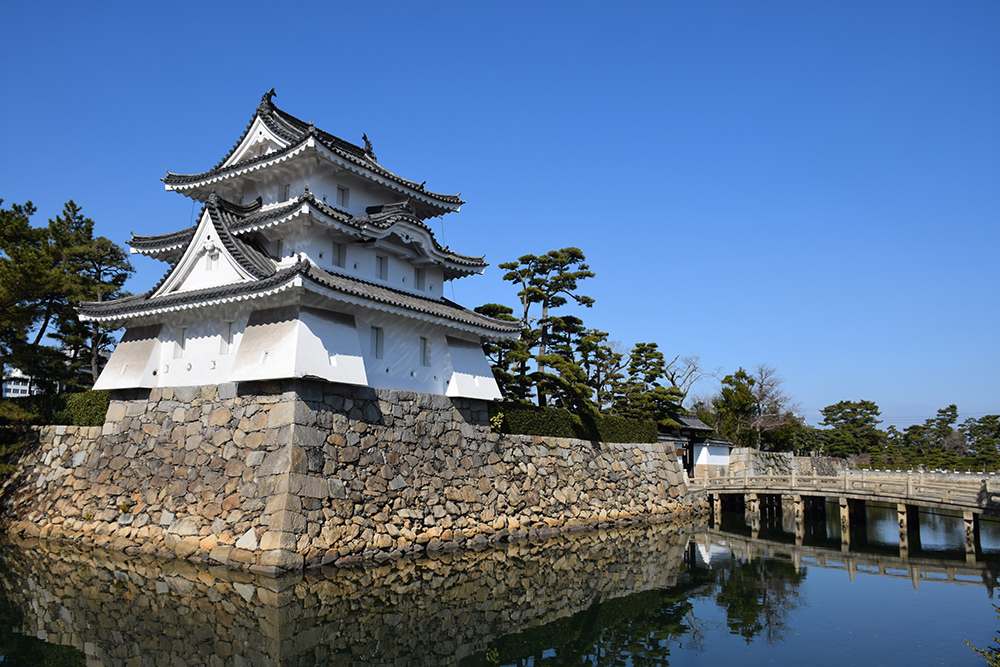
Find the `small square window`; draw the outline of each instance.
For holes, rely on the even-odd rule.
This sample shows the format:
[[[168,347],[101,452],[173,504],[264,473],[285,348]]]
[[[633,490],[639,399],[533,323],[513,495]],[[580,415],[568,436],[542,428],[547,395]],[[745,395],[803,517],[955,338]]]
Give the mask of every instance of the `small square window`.
[[[380,327],[371,327],[371,348],[372,356],[377,359],[383,359],[384,353],[384,330]]]
[[[376,255],[376,275],[379,280],[388,280],[388,257],[379,255]]]
[[[339,186],[337,188],[337,206],[342,208],[346,208],[349,206],[349,202],[350,192],[348,188]]]
[[[176,358],[183,358],[186,350],[186,327],[180,327],[175,330],[174,352],[173,357]]]
[[[422,366],[427,367],[431,366],[431,343],[429,338],[425,337],[420,337],[421,357],[421,362]]]
[[[230,321],[225,321],[222,323],[221,334],[220,354],[229,354],[232,350],[234,326],[234,322]]]

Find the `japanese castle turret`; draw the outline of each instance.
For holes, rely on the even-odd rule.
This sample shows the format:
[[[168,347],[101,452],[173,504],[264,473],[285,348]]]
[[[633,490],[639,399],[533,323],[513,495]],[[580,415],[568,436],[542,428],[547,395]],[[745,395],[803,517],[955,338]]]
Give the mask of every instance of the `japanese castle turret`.
[[[490,400],[501,396],[481,346],[484,339],[516,339],[520,326],[478,314],[444,298],[444,282],[484,271],[485,259],[456,253],[438,243],[425,220],[460,210],[460,196],[432,193],[421,183],[400,177],[380,165],[366,136],[360,148],[277,109],[273,90],[264,95],[253,117],[233,149],[213,169],[197,175],[166,174],[165,187],[204,204],[196,225],[169,234],[132,236],[131,251],[165,261],[171,268],[150,292],[108,302],[80,304],[79,315],[84,320],[126,327],[126,331],[94,388],[103,389],[171,387],[298,378]]]

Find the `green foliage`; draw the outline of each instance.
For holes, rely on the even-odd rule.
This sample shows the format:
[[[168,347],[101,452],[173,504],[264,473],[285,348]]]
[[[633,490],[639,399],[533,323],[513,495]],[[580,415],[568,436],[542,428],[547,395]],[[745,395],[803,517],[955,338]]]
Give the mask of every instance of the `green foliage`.
[[[824,434],[825,452],[832,456],[843,457],[860,454],[871,454],[879,452],[884,438],[884,433],[878,429],[880,410],[874,402],[866,400],[858,401],[842,401],[819,410],[825,416],[821,424],[830,427]]]
[[[29,425],[37,416],[16,403],[9,401],[0,401],[0,483],[16,471],[18,467],[16,462],[20,452],[29,444]]]
[[[656,343],[648,343],[642,342],[635,345],[630,353],[627,368],[627,377],[616,385],[613,408],[615,414],[634,419],[647,419],[655,422],[659,430],[666,431],[681,427],[674,417],[683,411],[681,404],[684,398],[683,392],[675,386],[666,387],[660,384],[666,373],[666,362]]]
[[[719,395],[714,398],[712,403],[715,413],[714,425],[717,433],[737,446],[746,447],[754,447],[756,437],[751,427],[757,413],[756,402],[752,389],[755,381],[741,366],[735,373],[728,375],[723,379]]]
[[[0,425],[7,423],[3,416],[5,410],[19,411],[30,416],[23,423],[34,425],[49,425],[72,424],[72,419],[66,411],[66,395],[46,394],[11,398],[0,400],[0,406],[10,406],[0,410]]]
[[[988,667],[1000,667],[1000,646],[994,646],[984,649],[977,648],[966,639],[965,644],[978,654],[985,660]],[[1000,607],[993,605],[999,619],[1000,617]],[[1000,638],[995,636],[993,639],[994,643],[1000,645]]]
[[[106,238],[93,236],[94,224],[72,200],[65,204],[62,213],[43,228],[32,227],[29,219],[36,209],[29,203],[0,209],[0,363],[5,371],[17,367],[47,394],[90,385],[96,377],[101,353],[110,343],[109,330],[99,325],[79,322],[72,305],[80,301],[101,301],[117,296],[124,296],[123,285],[132,270],[124,250]],[[44,344],[47,336],[61,344],[61,350]],[[80,378],[80,370],[90,364],[90,377]]]
[[[89,390],[84,392],[66,395],[66,408],[74,425],[81,426],[99,426],[103,425],[110,401],[110,393],[105,391],[97,391]]]
[[[596,413],[580,415],[562,409],[550,407],[541,408],[533,405],[516,402],[490,403],[490,421],[495,431],[511,434],[574,438],[593,441],[626,443],[631,442],[655,442],[657,437],[656,425],[651,421],[635,420]]]
[[[534,387],[539,406],[546,406],[547,388],[545,381],[551,374],[546,371],[550,354],[549,339],[553,328],[559,326],[558,318],[552,317],[551,310],[563,306],[571,300],[584,307],[591,307],[595,301],[590,297],[577,293],[578,281],[595,276],[585,262],[585,255],[577,248],[570,247],[551,251],[542,256],[528,255],[521,256],[517,262],[502,263],[498,267],[507,271],[503,279],[521,287],[517,294],[521,305],[522,340],[529,354],[518,361],[516,374],[519,378],[510,385],[515,391],[510,397],[528,401],[530,390]],[[534,378],[529,381],[529,358],[535,362]],[[532,316],[532,307],[537,304],[541,307],[540,318]]]

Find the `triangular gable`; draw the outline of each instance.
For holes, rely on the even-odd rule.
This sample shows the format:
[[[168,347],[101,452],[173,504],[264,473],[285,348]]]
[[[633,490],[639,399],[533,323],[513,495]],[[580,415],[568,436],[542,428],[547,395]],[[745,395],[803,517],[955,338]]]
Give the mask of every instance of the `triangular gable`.
[[[191,291],[253,281],[258,279],[235,258],[222,237],[229,233],[213,221],[211,206],[206,206],[203,210],[199,223],[190,243],[177,263],[151,296],[156,297],[173,293]]]
[[[248,159],[254,158],[267,153],[283,150],[289,146],[289,142],[281,138],[268,128],[258,112],[240,143],[231,154],[218,168],[224,168]]]

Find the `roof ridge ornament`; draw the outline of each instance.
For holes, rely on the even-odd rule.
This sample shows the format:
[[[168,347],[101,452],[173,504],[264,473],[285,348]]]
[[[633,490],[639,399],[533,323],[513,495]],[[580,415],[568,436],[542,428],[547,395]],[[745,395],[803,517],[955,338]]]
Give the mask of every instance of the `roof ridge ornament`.
[[[258,111],[266,113],[274,108],[272,98],[277,95],[273,87],[261,97],[261,101],[258,107]]]
[[[364,132],[362,138],[365,145],[364,147],[365,153],[377,162],[377,158],[374,152],[372,143]]]

